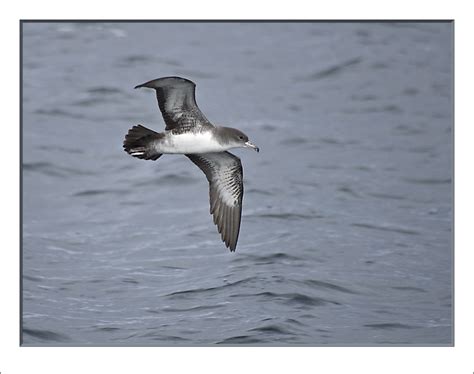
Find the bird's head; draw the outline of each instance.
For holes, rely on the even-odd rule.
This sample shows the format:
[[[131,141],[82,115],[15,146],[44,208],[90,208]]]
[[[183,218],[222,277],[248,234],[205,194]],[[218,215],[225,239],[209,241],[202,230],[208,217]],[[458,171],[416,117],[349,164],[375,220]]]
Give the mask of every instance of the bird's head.
[[[259,152],[259,147],[250,142],[248,136],[241,131],[233,128],[227,127],[218,127],[216,129],[219,135],[222,142],[230,146],[230,148],[236,148],[240,147],[251,148],[258,152]]]

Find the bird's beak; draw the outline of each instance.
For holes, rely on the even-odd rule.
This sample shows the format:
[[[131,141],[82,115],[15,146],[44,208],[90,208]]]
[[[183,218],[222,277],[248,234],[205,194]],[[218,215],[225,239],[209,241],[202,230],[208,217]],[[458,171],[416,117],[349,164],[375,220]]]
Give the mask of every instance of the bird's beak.
[[[259,152],[259,147],[258,147],[249,141],[248,140],[245,144],[244,142],[245,147],[254,149],[255,151]]]
[[[158,79],[154,79],[154,80],[149,81],[142,84],[138,85],[134,87],[135,89],[144,87],[149,88],[157,88],[156,85],[156,81],[158,81]]]

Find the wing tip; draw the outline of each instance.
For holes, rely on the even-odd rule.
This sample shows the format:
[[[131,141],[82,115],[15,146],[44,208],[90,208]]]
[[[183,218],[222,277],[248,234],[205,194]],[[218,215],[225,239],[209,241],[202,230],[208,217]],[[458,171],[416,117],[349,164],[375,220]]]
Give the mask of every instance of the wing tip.
[[[240,231],[240,225],[241,221],[240,217],[234,215],[237,213],[231,208],[217,205],[216,209],[213,214],[214,222],[217,226],[218,231],[221,235],[221,239],[224,243],[227,248],[229,248],[230,252],[235,252],[236,249]],[[238,214],[240,215],[240,209]]]
[[[226,246],[229,248],[230,252],[234,252],[236,251],[237,243],[237,239],[233,242],[232,242],[228,245]]]

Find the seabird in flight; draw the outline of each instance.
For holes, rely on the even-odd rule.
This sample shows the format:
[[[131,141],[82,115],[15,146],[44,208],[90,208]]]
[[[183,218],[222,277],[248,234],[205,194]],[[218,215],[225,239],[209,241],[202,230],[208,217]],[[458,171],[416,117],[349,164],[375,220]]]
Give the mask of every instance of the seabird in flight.
[[[215,126],[210,123],[197,106],[195,98],[195,82],[179,77],[165,77],[146,82],[135,87],[139,88],[143,87],[155,89],[159,107],[166,125],[164,132],[159,133],[140,125],[133,126],[128,132],[123,143],[124,150],[132,156],[147,160],[156,160],[163,154],[184,154],[203,171],[209,183],[210,211],[224,243],[231,251],[235,251],[239,234],[241,219],[243,191],[243,172],[240,159],[227,150],[240,147],[252,148],[258,152],[259,148],[250,142],[247,136],[242,132],[234,128]]]

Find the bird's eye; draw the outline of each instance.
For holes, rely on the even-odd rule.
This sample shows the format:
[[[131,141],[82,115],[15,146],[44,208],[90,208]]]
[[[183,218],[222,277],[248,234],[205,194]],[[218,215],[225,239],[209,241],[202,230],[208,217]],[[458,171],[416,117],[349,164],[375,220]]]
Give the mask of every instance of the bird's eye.
[[[243,136],[239,136],[239,139],[243,140],[245,138]]]

